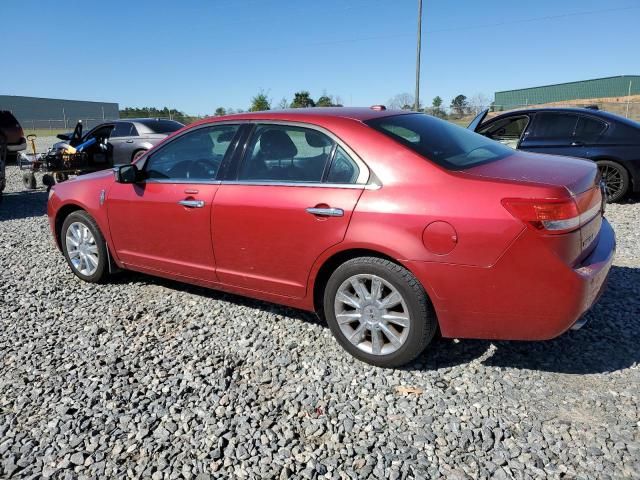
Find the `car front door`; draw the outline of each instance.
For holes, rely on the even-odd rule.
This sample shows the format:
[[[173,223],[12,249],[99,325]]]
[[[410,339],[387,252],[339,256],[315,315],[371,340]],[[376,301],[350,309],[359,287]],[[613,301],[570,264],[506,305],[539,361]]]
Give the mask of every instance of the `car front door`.
[[[113,165],[119,165],[131,162],[135,146],[135,139],[138,138],[138,133],[133,123],[120,121],[116,123],[114,128],[110,135],[109,142],[112,146],[113,152]]]
[[[217,175],[231,144],[232,139],[239,129],[239,125],[218,125],[201,127],[187,131],[143,159],[141,164],[144,180],[135,184],[113,184],[106,197],[111,235],[118,258],[129,268],[146,272],[164,274],[171,277],[193,279],[208,283],[216,282],[214,257],[211,239],[211,219],[212,203],[218,189]]]
[[[219,281],[228,285],[284,296],[301,298],[305,295],[308,276],[315,261],[324,251],[343,240],[351,215],[368,179],[368,170],[356,156],[329,134],[311,127],[264,123],[256,125],[246,147],[244,157],[234,164],[235,171],[221,184],[214,201],[212,234]]]
[[[530,117],[525,114],[521,115],[513,115],[498,118],[485,125],[481,125],[476,131],[485,136],[515,149],[519,147],[523,135],[530,121]]]

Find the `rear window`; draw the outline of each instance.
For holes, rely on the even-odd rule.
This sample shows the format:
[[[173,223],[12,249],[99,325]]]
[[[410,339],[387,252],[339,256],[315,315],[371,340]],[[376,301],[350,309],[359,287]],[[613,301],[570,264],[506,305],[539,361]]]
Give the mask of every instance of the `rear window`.
[[[153,133],[171,133],[176,131],[185,126],[179,122],[171,120],[150,120],[146,121],[140,122],[146,127]]]
[[[425,114],[406,114],[374,119],[364,122],[369,126],[401,143],[417,153],[445,168],[452,170],[464,169],[504,158],[514,153],[512,149],[469,130]]]

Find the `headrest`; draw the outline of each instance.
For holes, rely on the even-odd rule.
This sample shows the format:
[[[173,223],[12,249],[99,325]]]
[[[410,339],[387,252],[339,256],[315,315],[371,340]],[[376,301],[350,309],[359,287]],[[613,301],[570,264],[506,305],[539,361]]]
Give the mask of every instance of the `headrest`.
[[[314,131],[305,131],[305,137],[308,144],[312,147],[319,148],[323,148],[332,145],[331,140],[327,136]]]
[[[263,132],[260,137],[260,151],[265,158],[271,160],[277,160],[292,159],[297,155],[298,151],[295,145],[291,139],[283,130],[275,129],[270,129]]]

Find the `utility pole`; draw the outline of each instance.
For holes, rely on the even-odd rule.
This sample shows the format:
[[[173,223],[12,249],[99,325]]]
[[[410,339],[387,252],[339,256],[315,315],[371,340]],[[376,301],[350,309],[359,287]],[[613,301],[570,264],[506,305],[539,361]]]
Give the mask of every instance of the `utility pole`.
[[[421,52],[421,36],[422,14],[422,0],[418,0],[418,18],[417,41],[416,64],[416,73],[415,96],[415,101],[414,110],[418,112],[420,103],[419,100],[419,92],[420,74]]]

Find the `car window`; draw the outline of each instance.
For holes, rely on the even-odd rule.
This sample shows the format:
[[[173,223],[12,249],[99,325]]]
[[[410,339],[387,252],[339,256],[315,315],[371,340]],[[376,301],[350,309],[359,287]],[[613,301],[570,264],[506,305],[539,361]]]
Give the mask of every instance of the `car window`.
[[[579,117],[577,115],[558,113],[536,113],[533,129],[530,135],[531,138],[560,139],[573,137]]]
[[[357,180],[359,173],[359,167],[355,162],[342,148],[338,146],[335,153],[327,178],[328,183],[346,184],[355,183]]]
[[[84,142],[92,138],[101,139],[106,139],[110,138],[112,131],[114,127],[113,125],[109,125],[105,126],[101,126],[96,128],[88,133],[83,139]]]
[[[129,122],[117,122],[110,136],[112,138],[127,137],[132,135],[133,124]]]
[[[519,140],[529,121],[529,117],[525,115],[526,116],[513,116],[506,118],[497,120],[486,126],[485,126],[478,130],[478,133],[482,134],[492,139],[505,143],[508,141]]]
[[[195,129],[175,139],[150,156],[145,165],[146,177],[152,179],[177,180],[211,180],[215,179],[220,166],[239,127],[238,125],[220,125]]]
[[[273,125],[259,125],[254,133],[239,173],[238,180],[292,182],[321,182],[326,165],[334,146],[335,142],[326,135],[315,130],[300,127]]]
[[[445,168],[453,170],[463,169],[504,158],[513,154],[513,150],[476,133],[443,120],[424,114],[403,114],[367,120],[366,124],[409,148],[429,160]]]
[[[607,126],[605,122],[589,117],[581,116],[578,121],[576,132],[575,136],[584,139],[594,139],[600,136],[606,130]]]
[[[155,133],[166,134],[174,132],[185,126],[181,123],[173,120],[165,120],[154,119],[141,121],[139,122],[146,127],[151,133]]]

